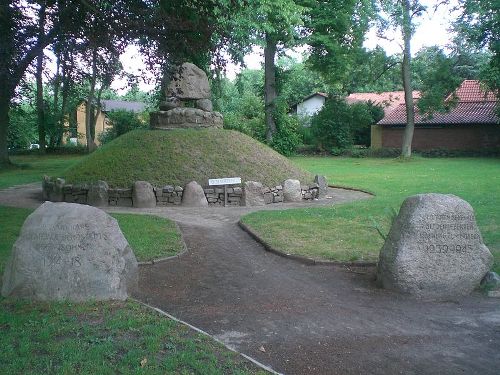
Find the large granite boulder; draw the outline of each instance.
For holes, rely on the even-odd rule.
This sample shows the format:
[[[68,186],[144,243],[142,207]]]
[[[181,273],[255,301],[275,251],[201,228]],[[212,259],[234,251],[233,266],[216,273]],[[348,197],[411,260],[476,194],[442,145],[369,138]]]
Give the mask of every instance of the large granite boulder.
[[[243,201],[245,206],[261,206],[265,205],[264,190],[263,185],[259,182],[250,181],[246,181],[244,184]]]
[[[87,203],[90,205],[100,207],[108,206],[109,196],[108,192],[109,188],[108,184],[104,181],[98,181],[90,185],[87,196]]]
[[[473,209],[470,204],[454,195],[432,194],[421,194],[407,198],[404,202],[380,253],[377,280],[380,286],[422,298],[444,299],[468,294],[477,287],[494,262],[491,253],[484,244],[475,220]]]
[[[284,181],[283,186],[283,190],[284,202],[300,202],[302,199],[302,193],[301,188],[300,181],[295,179],[288,179]]]
[[[208,79],[206,73],[195,65],[191,63],[184,63],[174,75],[166,90],[166,97],[174,97],[187,100],[205,99],[209,99],[211,95]]]
[[[156,206],[156,197],[152,186],[149,182],[143,181],[136,181],[133,186],[132,193],[132,198],[133,206],[137,208],[151,208]]]
[[[196,181],[192,181],[186,185],[183,192],[182,199],[182,205],[189,207],[208,207],[208,202],[203,189]]]
[[[115,219],[96,207],[69,203],[59,203],[45,202],[27,218],[13,247],[11,256],[7,263],[3,277],[2,295],[42,301],[61,300],[79,301],[98,300],[124,300],[137,286],[137,261]]]

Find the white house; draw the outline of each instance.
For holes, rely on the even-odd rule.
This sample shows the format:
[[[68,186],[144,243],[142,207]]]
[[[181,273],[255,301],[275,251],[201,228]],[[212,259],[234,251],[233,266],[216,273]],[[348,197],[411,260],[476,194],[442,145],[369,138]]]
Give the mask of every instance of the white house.
[[[294,106],[295,112],[298,116],[303,118],[312,116],[319,112],[323,106],[328,95],[324,93],[317,92],[310,95],[305,98]]]

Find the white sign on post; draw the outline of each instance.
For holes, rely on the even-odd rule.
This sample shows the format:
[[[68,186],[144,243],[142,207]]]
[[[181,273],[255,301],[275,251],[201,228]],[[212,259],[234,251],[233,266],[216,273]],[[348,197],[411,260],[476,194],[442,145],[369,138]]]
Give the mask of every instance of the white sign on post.
[[[209,181],[209,186],[223,185],[240,184],[241,182],[241,177],[236,177],[232,178],[225,178],[211,179],[207,180]]]

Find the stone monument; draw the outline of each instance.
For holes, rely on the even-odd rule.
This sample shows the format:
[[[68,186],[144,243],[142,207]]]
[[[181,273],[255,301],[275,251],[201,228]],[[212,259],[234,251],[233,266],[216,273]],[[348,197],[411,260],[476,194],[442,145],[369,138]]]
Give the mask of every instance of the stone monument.
[[[125,300],[129,293],[137,287],[138,267],[136,259],[116,220],[98,208],[72,203],[59,203],[45,202],[27,218],[13,247],[12,254],[5,268],[3,278],[2,295],[42,301],[61,300],[79,301],[98,300]]]
[[[150,116],[150,122],[151,128],[169,130],[173,129],[206,128],[223,128],[223,116],[218,112],[212,111],[211,93],[207,76],[205,72],[192,63],[184,63],[178,68],[166,90],[166,101],[160,103],[160,111],[151,113]]]
[[[380,253],[377,280],[380,286],[421,298],[442,299],[470,294],[475,289],[492,266],[493,260],[491,253],[484,244],[475,220],[473,209],[470,204],[454,195],[434,194],[422,194],[408,197],[404,202]]]

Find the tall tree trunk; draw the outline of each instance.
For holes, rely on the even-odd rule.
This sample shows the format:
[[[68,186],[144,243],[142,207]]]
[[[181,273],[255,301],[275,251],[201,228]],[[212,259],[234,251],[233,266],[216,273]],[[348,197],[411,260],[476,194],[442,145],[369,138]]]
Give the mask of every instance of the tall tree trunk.
[[[403,24],[402,26],[404,45],[402,68],[402,75],[404,91],[406,112],[406,126],[404,132],[402,146],[402,157],[407,158],[411,156],[412,150],[412,144],[415,122],[415,112],[412,91],[413,91],[411,77],[411,49],[410,47],[412,34],[411,15],[410,16],[411,9],[409,0],[403,0],[402,4],[403,10]]]
[[[56,69],[53,86],[54,85],[53,105],[52,118],[54,129],[54,134],[51,135],[50,140],[50,146],[58,146],[61,144],[62,134],[62,129],[61,124],[58,120],[58,113],[60,85],[61,84],[60,65],[61,55],[59,51],[56,56]]]
[[[38,134],[39,152],[43,154],[45,153],[46,140],[45,117],[45,107],[43,95],[43,64],[44,54],[43,49],[40,49],[36,59],[36,104],[37,112]],[[39,39],[42,40],[45,36],[44,30],[45,20],[45,4],[42,3],[39,12]]]
[[[96,98],[96,104],[95,111],[92,111],[94,115],[92,119],[93,139],[96,139],[95,132],[97,120],[101,112],[101,99],[102,91],[105,89],[104,84],[102,84],[99,89]]]
[[[276,90],[276,68],[275,64],[276,46],[276,42],[272,36],[266,33],[266,45],[264,49],[264,53],[265,61],[264,65],[265,69],[265,112],[266,134],[266,138],[268,142],[272,141],[273,137],[277,130],[274,117],[276,106],[276,99],[277,95]]]
[[[87,148],[87,152],[90,153],[94,151],[96,147],[92,135],[92,127],[94,123],[93,119],[94,113],[94,108],[93,104],[95,95],[95,90],[97,70],[96,62],[97,58],[97,51],[94,49],[92,56],[92,74],[90,84],[90,88],[89,93],[87,98],[86,109],[86,132]]]
[[[69,80],[67,76],[66,70],[63,65],[61,83],[62,81],[62,91],[61,108],[57,120],[62,132],[61,135],[61,143],[64,136],[65,119],[66,113],[67,104],[69,93]],[[72,126],[68,123],[68,129]],[[69,135],[72,136],[71,132]]]
[[[10,98],[4,95],[0,95],[0,168],[9,165],[10,161],[8,155],[8,143],[7,138],[8,132],[9,116]]]

